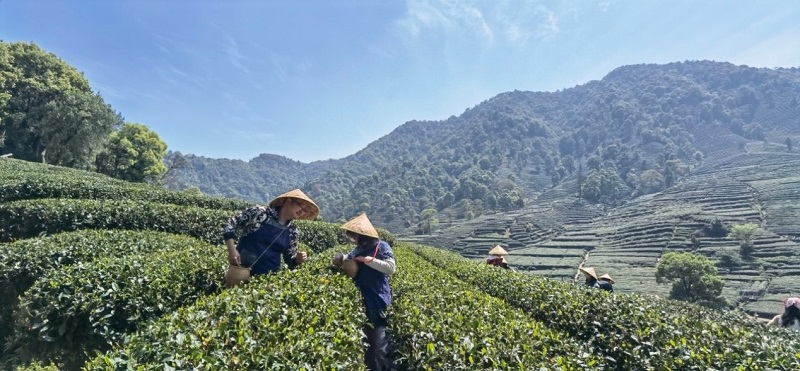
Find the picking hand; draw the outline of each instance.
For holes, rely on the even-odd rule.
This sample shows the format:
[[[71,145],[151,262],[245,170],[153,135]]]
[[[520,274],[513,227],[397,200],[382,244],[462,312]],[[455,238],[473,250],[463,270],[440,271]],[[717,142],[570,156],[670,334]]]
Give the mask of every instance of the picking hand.
[[[341,267],[344,257],[342,253],[337,252],[332,260],[332,264],[338,267]]]
[[[241,258],[239,252],[235,250],[231,251],[230,250],[228,256],[229,260],[229,264],[237,266],[241,266]]]
[[[307,260],[308,256],[306,252],[301,252],[303,251],[299,252],[295,255],[295,262],[299,264],[304,262]]]
[[[370,256],[364,256],[362,257],[358,257],[354,258],[355,261],[363,263],[368,263],[374,260],[374,258]]]

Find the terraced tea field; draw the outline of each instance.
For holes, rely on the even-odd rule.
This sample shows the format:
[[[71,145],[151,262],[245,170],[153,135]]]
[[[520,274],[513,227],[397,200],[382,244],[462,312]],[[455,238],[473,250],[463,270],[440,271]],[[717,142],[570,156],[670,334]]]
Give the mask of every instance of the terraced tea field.
[[[775,149],[753,144],[748,153],[738,154],[723,145],[724,140],[713,150],[730,156],[700,166],[678,184],[658,193],[640,197],[624,205],[607,211],[566,194],[564,185],[543,193],[522,210],[512,214],[482,216],[466,223],[461,223],[434,236],[416,236],[416,241],[449,249],[476,260],[484,259],[491,246],[499,244],[511,252],[507,259],[516,270],[565,281],[581,282],[582,278],[577,269],[582,265],[595,267],[599,274],[608,273],[616,280],[615,289],[624,292],[649,293],[668,296],[669,286],[655,283],[655,267],[660,256],[667,251],[693,251],[707,256],[718,264],[720,274],[726,282],[723,294],[729,302],[755,314],[765,317],[780,311],[780,300],[790,295],[800,295],[800,286],[796,281],[800,268],[800,175],[800,154],[783,152],[755,152],[755,149]],[[738,223],[755,223],[759,228],[753,239],[754,251],[751,258],[728,260],[739,256],[740,242],[725,236],[707,236],[699,232],[716,220],[728,227]]]

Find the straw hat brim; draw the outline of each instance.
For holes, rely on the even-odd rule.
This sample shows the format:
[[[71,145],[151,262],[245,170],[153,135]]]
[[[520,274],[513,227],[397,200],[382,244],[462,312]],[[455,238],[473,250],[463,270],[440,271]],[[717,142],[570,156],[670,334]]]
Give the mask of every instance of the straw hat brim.
[[[608,281],[609,282],[612,284],[614,284],[615,283],[612,277],[608,274],[601,275],[599,279]]]
[[[491,255],[509,255],[509,253],[499,245],[496,245],[495,247],[490,250],[488,254]]]
[[[282,206],[286,198],[294,198],[306,201],[311,205],[312,211],[309,216],[305,217],[301,219],[311,220],[315,218],[319,215],[319,208],[317,204],[309,197],[299,189],[294,189],[278,196],[271,201],[270,200],[269,206]]]
[[[595,271],[593,267],[589,267],[585,268],[582,267],[578,269],[586,275],[588,275],[596,279],[598,278]]]
[[[378,233],[371,223],[364,212],[362,214],[343,224],[340,228],[354,233],[370,237],[376,238],[380,238]]]

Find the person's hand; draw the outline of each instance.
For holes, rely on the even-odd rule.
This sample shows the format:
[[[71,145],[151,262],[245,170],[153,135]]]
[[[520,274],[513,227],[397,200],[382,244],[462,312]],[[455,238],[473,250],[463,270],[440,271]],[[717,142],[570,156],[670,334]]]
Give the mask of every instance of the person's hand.
[[[298,264],[300,264],[306,261],[308,257],[307,253],[302,251],[301,252],[297,252],[297,253],[295,256],[295,262]]]
[[[229,250],[228,255],[230,265],[241,266],[241,259],[240,254],[238,251],[234,250]]]
[[[341,267],[342,263],[343,263],[344,257],[342,253],[338,252],[336,253],[335,253],[334,257],[331,262],[334,266]]]
[[[370,256],[364,256],[362,257],[358,257],[354,258],[355,261],[363,263],[368,263],[374,260],[374,258]]]

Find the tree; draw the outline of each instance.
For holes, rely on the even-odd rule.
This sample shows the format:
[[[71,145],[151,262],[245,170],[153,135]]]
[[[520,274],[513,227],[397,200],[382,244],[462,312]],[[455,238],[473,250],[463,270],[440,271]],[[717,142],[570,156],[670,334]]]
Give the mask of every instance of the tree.
[[[658,171],[653,169],[650,169],[643,172],[639,178],[640,182],[639,184],[641,193],[644,194],[648,194],[658,192],[664,188],[664,178]]]
[[[438,220],[436,217],[436,210],[432,208],[429,208],[422,211],[420,218],[420,226],[424,234],[430,234],[434,230],[435,230],[438,225]]]
[[[735,224],[730,227],[728,236],[736,239],[740,242],[741,254],[744,257],[749,257],[753,251],[753,247],[752,238],[758,228],[757,224],[748,223],[743,224]]]
[[[201,190],[197,187],[195,186],[191,186],[183,190],[184,193],[194,196],[202,196],[203,194]]]
[[[602,169],[600,170],[592,170],[586,178],[583,187],[583,197],[588,200],[593,202],[597,202],[602,200],[611,201],[615,200],[619,198],[623,182],[617,173],[609,169]]]
[[[7,111],[8,107],[8,103],[11,98],[11,88],[14,79],[13,70],[14,68],[8,44],[0,42],[0,149],[4,145],[3,140],[5,136],[5,131],[2,122],[9,112]]]
[[[97,152],[112,131],[122,123],[122,119],[97,95],[93,93],[86,78],[74,68],[50,53],[44,51],[34,44],[0,42],[0,132],[6,139],[0,146],[0,152],[12,152],[16,158],[31,161],[37,161],[82,168],[91,168]]]
[[[130,123],[125,123],[119,132],[112,133],[109,141],[97,158],[96,164],[98,172],[120,179],[136,182],[154,181],[167,171],[163,160],[168,146],[161,140],[157,134],[142,124]]]
[[[451,227],[452,227],[452,222],[455,216],[455,212],[451,209],[446,209],[444,212],[445,216],[446,215],[448,222],[448,228]]]
[[[81,169],[90,170],[94,168],[95,159],[112,132],[120,128],[123,123],[123,118],[103,101],[102,97],[96,94],[87,94],[79,92],[68,91],[53,100],[35,108],[27,113],[29,128],[38,134],[38,139],[35,147],[40,156],[43,163],[47,163]]]
[[[188,160],[183,156],[181,152],[173,152],[169,151],[164,158],[164,163],[166,170],[161,177],[161,181],[163,184],[172,183],[178,183],[177,181],[179,177],[175,174],[180,170],[189,168],[190,164]]]
[[[672,286],[670,298],[695,303],[714,308],[720,308],[727,304],[725,299],[721,297],[724,281],[720,278],[714,265],[709,259],[701,255],[683,252],[668,252],[662,256],[657,265],[655,274],[657,282],[661,284],[671,282]]]

